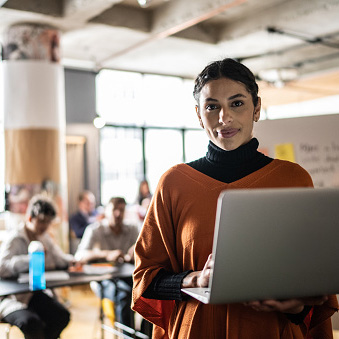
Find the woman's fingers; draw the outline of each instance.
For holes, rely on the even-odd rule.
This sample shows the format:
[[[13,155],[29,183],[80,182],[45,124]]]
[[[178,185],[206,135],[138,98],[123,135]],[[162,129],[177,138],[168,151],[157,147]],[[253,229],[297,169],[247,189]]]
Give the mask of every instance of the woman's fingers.
[[[200,273],[200,275],[197,281],[198,286],[201,287],[206,287],[208,286],[211,272],[211,268],[212,270],[214,265],[214,261],[212,258],[212,254],[210,254],[205,264],[203,269]]]
[[[212,257],[212,254],[210,254],[205,264],[204,269],[212,269],[214,266],[214,261]]]
[[[321,297],[298,298],[282,300],[274,300],[252,301],[243,304],[250,307],[257,311],[269,312],[276,311],[286,313],[295,313],[293,314],[299,313],[303,310],[305,305],[322,305],[328,298],[328,296],[319,296]]]
[[[304,302],[305,305],[311,305],[309,306],[316,305],[321,305],[328,300],[328,296],[320,296],[316,297],[312,297],[300,298],[301,301]]]

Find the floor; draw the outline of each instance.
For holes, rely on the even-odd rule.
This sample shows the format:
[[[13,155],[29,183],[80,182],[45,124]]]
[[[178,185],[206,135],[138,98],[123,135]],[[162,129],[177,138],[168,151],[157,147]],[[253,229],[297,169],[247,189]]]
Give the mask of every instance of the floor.
[[[66,302],[72,315],[71,321],[67,328],[62,333],[61,339],[101,339],[101,333],[99,315],[99,307],[100,305],[99,300],[90,289],[88,285],[59,289],[57,291],[60,299],[66,300]],[[332,318],[333,328],[334,328],[333,335],[333,339],[339,339],[339,314],[337,314]],[[10,339],[23,339],[23,336],[19,330],[14,326],[10,331]],[[5,332],[7,325],[0,324],[0,339],[5,339]],[[114,335],[109,333],[105,333],[105,339],[115,339]]]

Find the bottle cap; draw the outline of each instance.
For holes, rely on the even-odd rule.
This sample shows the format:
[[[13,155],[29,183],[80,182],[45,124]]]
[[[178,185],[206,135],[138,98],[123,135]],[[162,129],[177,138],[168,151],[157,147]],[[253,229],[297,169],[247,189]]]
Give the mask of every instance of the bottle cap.
[[[28,247],[28,251],[29,253],[38,252],[43,252],[44,250],[44,248],[41,242],[39,241],[31,241]]]

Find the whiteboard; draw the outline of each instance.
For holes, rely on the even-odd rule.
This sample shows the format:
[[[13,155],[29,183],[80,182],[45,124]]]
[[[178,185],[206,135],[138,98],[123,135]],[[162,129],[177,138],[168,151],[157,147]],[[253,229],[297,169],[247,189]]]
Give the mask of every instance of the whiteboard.
[[[269,156],[275,159],[276,147],[283,144],[292,144],[295,158],[295,162],[299,164],[309,172],[313,180],[315,187],[339,187],[339,114],[331,115],[308,117],[283,119],[275,120],[266,120],[260,121],[254,125],[254,136],[258,138],[259,142],[259,149]]]

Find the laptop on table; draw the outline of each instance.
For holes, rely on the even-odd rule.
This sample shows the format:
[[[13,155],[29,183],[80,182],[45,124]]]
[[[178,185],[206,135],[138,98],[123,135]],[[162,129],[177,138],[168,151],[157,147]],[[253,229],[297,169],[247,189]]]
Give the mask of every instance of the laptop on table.
[[[214,268],[211,273],[209,288],[184,288],[183,292],[205,303],[219,304],[269,299],[285,299],[297,297],[335,294],[339,292],[339,188],[279,188],[277,189],[248,189],[230,190],[222,192],[218,200],[213,245]]]

